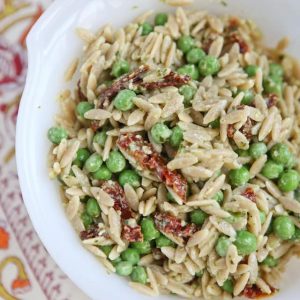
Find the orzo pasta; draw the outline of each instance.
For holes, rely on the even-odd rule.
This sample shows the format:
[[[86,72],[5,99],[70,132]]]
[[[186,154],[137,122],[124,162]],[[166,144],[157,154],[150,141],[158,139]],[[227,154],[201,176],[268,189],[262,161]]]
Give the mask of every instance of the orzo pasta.
[[[50,175],[60,181],[67,214],[77,231],[85,247],[98,257],[108,270],[130,278],[132,287],[149,295],[168,294],[173,293],[185,298],[224,299],[243,295],[251,298],[276,292],[281,274],[287,261],[300,250],[300,191],[299,187],[300,111],[300,83],[298,63],[285,53],[281,42],[275,50],[263,46],[259,30],[251,21],[228,16],[220,17],[201,11],[185,10],[179,7],[171,13],[145,14],[123,28],[116,29],[108,24],[94,33],[81,29],[76,30],[85,45],[82,57],[73,61],[65,76],[67,80],[75,79],[77,85],[73,92],[65,91],[60,94],[61,112],[56,119],[57,125],[49,130],[48,137],[53,144],[50,155]],[[175,5],[181,1],[167,1]]]

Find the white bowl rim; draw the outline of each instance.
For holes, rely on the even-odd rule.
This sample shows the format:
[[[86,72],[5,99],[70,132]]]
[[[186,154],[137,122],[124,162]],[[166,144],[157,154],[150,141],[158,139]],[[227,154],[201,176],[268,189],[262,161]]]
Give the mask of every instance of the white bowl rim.
[[[28,119],[26,116],[29,108],[26,107],[27,99],[34,95],[32,84],[33,78],[35,75],[33,69],[29,68],[25,87],[21,101],[17,123],[16,150],[17,165],[20,184],[24,200],[26,206],[34,227],[46,248],[57,263],[77,285],[93,299],[101,299],[97,296],[95,297],[95,290],[89,282],[82,280],[83,276],[80,272],[74,272],[71,262],[65,260],[63,255],[56,249],[54,240],[49,238],[49,229],[41,226],[42,222],[41,218],[38,217],[39,211],[37,211],[33,201],[31,201],[32,197],[35,197],[30,184],[30,170],[24,167],[29,165],[23,161],[28,153],[28,149],[24,148],[26,144],[26,129],[24,125]],[[38,43],[38,37],[43,31],[43,27],[47,25],[59,11],[61,9],[62,1],[64,6],[71,6],[75,0],[57,0],[48,8],[32,29],[27,38],[29,67],[31,62],[38,58],[40,54],[35,47],[31,45]],[[108,296],[111,291],[111,299],[117,299],[119,294],[119,290],[110,290],[103,285],[103,293],[101,296],[107,295]],[[148,298],[136,293],[131,299],[146,299]],[[116,276],[112,279],[116,282],[121,280],[117,279]],[[104,281],[108,283],[109,281],[108,276]],[[125,290],[130,293],[130,289],[124,289]],[[118,0],[112,0],[112,2],[118,2]],[[104,272],[99,272],[99,274],[104,274]],[[100,270],[103,267],[98,266]],[[78,240],[78,246],[80,246]]]

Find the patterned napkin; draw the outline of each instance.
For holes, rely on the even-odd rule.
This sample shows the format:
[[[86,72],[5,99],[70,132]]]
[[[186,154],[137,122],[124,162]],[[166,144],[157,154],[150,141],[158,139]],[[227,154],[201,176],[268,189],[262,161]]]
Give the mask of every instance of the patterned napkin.
[[[18,106],[25,80],[27,61],[26,57],[25,40],[27,33],[46,7],[50,4],[51,0],[0,0],[0,299],[11,300],[17,299],[28,300],[89,300],[86,296],[66,277],[53,261],[41,243],[33,228],[22,200],[16,171],[14,142],[15,136],[15,128],[18,111]]]

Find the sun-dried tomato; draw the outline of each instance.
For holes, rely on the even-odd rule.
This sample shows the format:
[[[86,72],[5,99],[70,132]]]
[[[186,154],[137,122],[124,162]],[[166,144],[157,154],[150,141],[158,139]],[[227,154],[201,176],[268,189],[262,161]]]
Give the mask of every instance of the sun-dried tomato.
[[[233,31],[237,30],[240,24],[240,23],[239,19],[233,17],[229,20],[228,29],[231,31]]]
[[[239,105],[235,108],[238,110],[243,110],[245,107],[246,106],[242,104],[240,105]]]
[[[208,54],[210,47],[213,41],[213,39],[207,39],[203,41],[202,44],[202,48],[205,52],[206,53]]]
[[[248,117],[244,125],[240,128],[240,132],[243,133],[248,140],[251,140],[253,135],[252,134],[253,121]],[[228,138],[233,138],[234,134],[235,134],[236,130],[234,127],[234,124],[229,124],[227,128],[227,134]]]
[[[249,257],[247,254],[245,257],[244,256],[240,262],[242,264],[248,264],[248,261]]]
[[[248,116],[247,120],[243,126],[242,126],[240,130],[245,136],[248,140],[252,140],[251,139],[253,135],[252,134],[252,129],[253,125],[252,121]]]
[[[90,124],[90,128],[94,131],[92,132],[95,132],[100,128],[99,123],[100,122],[96,120],[92,120]]]
[[[229,124],[227,128],[227,135],[229,138],[233,138],[235,131],[236,131],[233,124]]]
[[[256,299],[265,297],[269,297],[273,295],[272,294],[274,294],[276,290],[274,288],[270,287],[270,288],[272,292],[271,294],[265,294],[267,293],[262,292],[257,285],[247,285],[242,293],[242,295],[248,298],[252,299]]]
[[[108,106],[111,100],[114,96],[118,94],[118,92],[129,87],[129,84],[133,84],[138,82],[142,80],[141,75],[148,71],[149,70],[149,66],[145,65],[141,65],[140,67],[136,69],[132,72],[124,75],[114,82],[112,84],[110,87],[108,87],[101,92],[99,98],[98,107],[102,108]]]
[[[164,256],[162,252],[161,253],[161,249],[157,248],[153,248],[152,251],[152,253],[154,260],[161,260]]]
[[[178,172],[169,170],[167,167],[165,162],[161,155],[155,151],[153,147],[150,143],[143,139],[141,135],[135,134],[124,134],[119,137],[117,144],[119,148],[126,156],[130,156],[143,170],[147,170],[153,172],[160,180],[166,184],[166,186],[172,188],[175,193],[183,200],[181,201],[186,201],[187,189],[187,182],[185,178],[181,176]]]
[[[232,32],[234,33],[231,33],[229,37],[229,41],[232,43],[238,43],[240,48],[240,53],[244,54],[245,53],[249,51],[250,50],[248,45],[237,32]]]
[[[96,225],[92,225],[91,227],[86,230],[80,232],[80,236],[81,240],[84,240],[94,238],[98,236],[99,232],[99,227]]]
[[[247,187],[242,193],[241,195],[244,196],[253,202],[256,202],[256,194],[255,194],[253,189],[251,187]]]
[[[122,235],[123,239],[129,242],[141,242],[143,241],[143,237],[141,229],[141,226],[130,227],[129,225],[124,225]]]
[[[81,101],[85,101],[86,99],[86,98],[81,89],[80,80],[77,82],[77,89],[78,97],[80,100]]]
[[[150,90],[171,86],[175,86],[178,87],[185,84],[189,82],[190,76],[178,74],[172,71],[164,77],[161,81],[153,82],[143,82],[142,75],[147,72],[151,68],[147,65],[142,65],[136,69],[132,72],[124,75],[114,82],[113,82],[111,86],[106,88],[100,92],[100,95],[98,99],[98,103],[97,107],[102,108],[107,107],[110,103],[113,97],[117,95],[120,91],[127,88],[131,85],[135,85]]]
[[[126,199],[124,191],[118,183],[114,181],[108,180],[109,181],[105,181],[101,184],[101,188],[114,200],[114,209],[121,212],[121,215],[122,219],[127,219],[131,218],[133,214],[131,209],[130,208]]]
[[[278,101],[279,100],[277,95],[275,94],[269,94],[268,96],[267,103],[267,107],[270,108],[273,106],[275,106]]]
[[[181,75],[171,71],[169,74],[164,77],[162,81],[150,82],[142,82],[137,85],[144,87],[148,90],[151,90],[165,87],[172,86],[179,87],[189,82],[191,78],[187,75]]]
[[[197,229],[195,225],[194,224],[190,224],[182,225],[183,221],[170,214],[166,213],[156,213],[154,217],[154,220],[156,225],[159,230],[167,234],[171,234],[178,237],[187,238],[191,236]]]

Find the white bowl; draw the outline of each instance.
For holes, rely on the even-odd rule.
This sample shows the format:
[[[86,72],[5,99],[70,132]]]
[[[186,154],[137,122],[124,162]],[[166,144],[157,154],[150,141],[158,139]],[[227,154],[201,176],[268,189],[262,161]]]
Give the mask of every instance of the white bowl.
[[[81,43],[74,33],[76,27],[84,27],[96,30],[100,25],[109,22],[116,26],[124,25],[137,15],[149,8],[159,11],[167,11],[173,9],[156,0],[147,1],[143,0],[57,0],[40,19],[30,33],[27,40],[29,60],[29,67],[26,85],[20,108],[17,127],[17,161],[19,176],[23,197],[34,226],[44,244],[51,255],[66,274],[88,295],[93,299],[118,299],[121,295],[123,299],[150,299],[133,291],[128,285],[126,280],[114,275],[108,275],[102,266],[95,257],[83,249],[78,238],[65,215],[60,200],[57,183],[48,179],[47,160],[48,151],[50,145],[46,136],[48,128],[53,125],[55,114],[58,110],[58,105],[55,100],[59,91],[66,87],[63,80],[63,73],[74,57],[80,55],[82,47]],[[300,48],[300,29],[299,18],[300,2],[296,0],[238,0],[228,1],[228,7],[221,5],[219,1],[196,1],[194,7],[205,9],[218,13],[233,14],[249,17],[256,21],[263,30],[268,41],[274,45],[282,36],[288,35],[292,42],[291,52],[297,55]],[[299,262],[290,264],[284,277],[283,290],[273,299],[299,299],[300,289],[297,279],[300,275]],[[169,299],[169,297],[162,297],[159,299]]]

